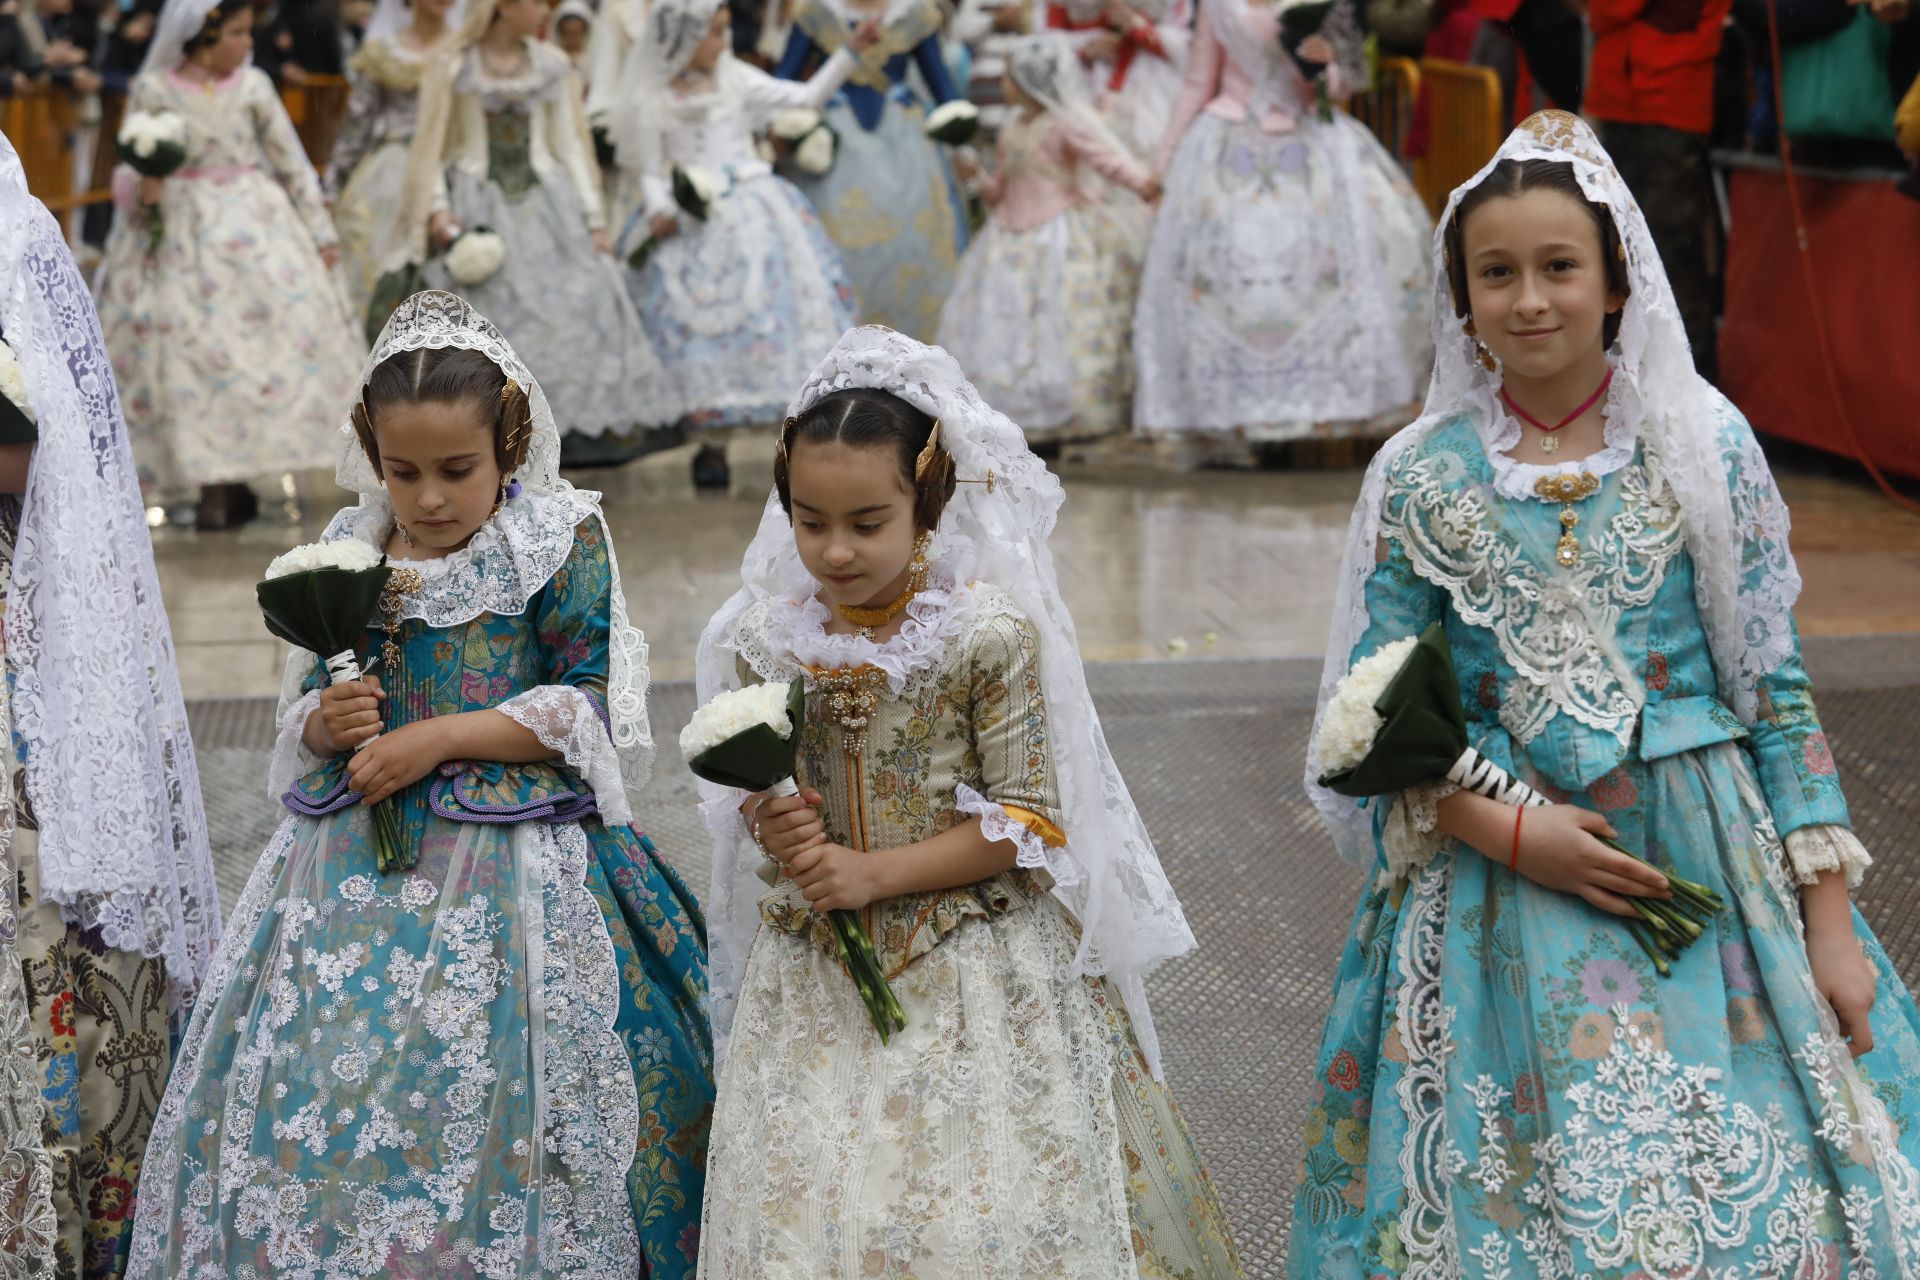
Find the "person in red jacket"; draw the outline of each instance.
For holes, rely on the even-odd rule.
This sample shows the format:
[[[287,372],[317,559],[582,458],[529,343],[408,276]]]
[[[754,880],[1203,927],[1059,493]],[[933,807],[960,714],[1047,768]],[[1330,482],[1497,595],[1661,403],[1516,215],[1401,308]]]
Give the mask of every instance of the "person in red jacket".
[[[1732,0],[1588,0],[1588,18],[1594,37],[1584,108],[1587,115],[1601,123],[1605,146],[1645,214],[1674,291],[1698,372],[1711,380],[1716,375],[1715,334],[1708,258],[1714,205],[1709,156],[1715,65]]]

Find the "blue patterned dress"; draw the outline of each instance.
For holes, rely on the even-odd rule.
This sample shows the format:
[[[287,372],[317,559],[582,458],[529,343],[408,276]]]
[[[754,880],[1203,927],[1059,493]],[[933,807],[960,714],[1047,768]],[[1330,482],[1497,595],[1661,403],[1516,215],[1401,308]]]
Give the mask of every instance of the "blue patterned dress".
[[[291,813],[251,876],[189,1029],[148,1150],[131,1276],[692,1277],[697,1251],[706,1139],[713,1097],[711,1042],[705,1011],[705,924],[694,898],[642,833],[598,819],[594,791],[576,770],[557,764],[448,763],[395,798],[416,866],[384,876],[377,871],[367,811],[347,789],[344,755],[303,776],[285,798]],[[389,726],[494,706],[531,688],[558,686],[584,691],[605,716],[612,579],[602,525],[591,518],[577,526],[570,556],[516,616],[492,611],[451,628],[401,621],[399,662],[384,665]]]
[[[1390,805],[1373,815],[1379,876],[1357,907],[1312,1085],[1302,1181],[1294,1205],[1290,1275],[1321,1280],[1387,1276],[1743,1280],[1920,1275],[1920,1012],[1857,912],[1854,926],[1879,977],[1871,1053],[1854,1062],[1811,979],[1796,888],[1849,815],[1797,652],[1759,683],[1760,717],[1749,727],[1721,702],[1673,492],[1641,450],[1577,507],[1578,565],[1556,565],[1560,504],[1503,497],[1471,420],[1446,424],[1390,464],[1382,513],[1383,556],[1366,585],[1370,624],[1348,661],[1442,621],[1453,648],[1475,747],[1557,800],[1604,812],[1627,846],[1717,890],[1729,905],[1662,979],[1618,920],[1451,841],[1432,837],[1432,859],[1399,879],[1385,873]],[[1728,409],[1718,439],[1737,485],[1759,458],[1745,423]],[[1518,652],[1548,678],[1520,679],[1508,654]]]
[[[959,98],[938,43],[941,12],[934,0],[913,0],[889,13],[880,42],[861,54],[847,86],[831,100],[825,115],[840,140],[833,168],[817,178],[795,173],[794,182],[818,211],[822,223],[845,256],[861,322],[887,326],[930,343],[967,242],[968,220],[946,155],[922,130],[929,109],[908,81],[915,67],[937,106]],[[776,72],[784,79],[799,79],[825,56],[848,45],[853,25],[829,0],[803,0],[796,8],[790,44]]]

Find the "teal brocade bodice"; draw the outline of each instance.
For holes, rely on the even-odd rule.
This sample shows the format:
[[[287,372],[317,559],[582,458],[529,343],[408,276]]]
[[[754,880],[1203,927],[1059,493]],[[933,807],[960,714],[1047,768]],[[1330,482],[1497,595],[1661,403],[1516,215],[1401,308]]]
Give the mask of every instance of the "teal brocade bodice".
[[[1544,783],[1567,794],[1583,793],[1618,769],[1723,742],[1740,741],[1752,755],[1782,835],[1806,825],[1848,822],[1846,807],[1795,642],[1792,654],[1760,683],[1757,720],[1746,725],[1725,703],[1696,598],[1695,567],[1687,549],[1680,507],[1656,464],[1639,448],[1629,464],[1601,478],[1597,492],[1572,504],[1500,493],[1474,423],[1463,415],[1404,452],[1389,467],[1381,512],[1382,556],[1366,586],[1369,625],[1349,662],[1441,620],[1450,640],[1474,747],[1506,768],[1530,765]],[[1562,566],[1557,555],[1564,509],[1573,512],[1577,561]]]
[[[509,699],[541,686],[566,685],[587,694],[603,721],[606,717],[610,575],[607,549],[597,520],[580,524],[568,562],[529,599],[522,614],[485,613],[452,627],[434,627],[418,619],[403,620],[393,635],[400,657],[374,671],[388,694],[383,709],[387,731],[433,717],[497,708]],[[453,836],[452,822],[509,823],[531,820],[578,821],[596,812],[594,793],[577,771],[557,761],[520,764],[451,760],[387,802],[399,806],[408,843]],[[295,812],[316,815],[348,808],[360,798],[348,789],[347,753],[340,753],[299,779],[283,800]],[[378,654],[389,637],[383,626],[370,626],[363,653]],[[317,660],[304,688],[317,689],[326,676]]]

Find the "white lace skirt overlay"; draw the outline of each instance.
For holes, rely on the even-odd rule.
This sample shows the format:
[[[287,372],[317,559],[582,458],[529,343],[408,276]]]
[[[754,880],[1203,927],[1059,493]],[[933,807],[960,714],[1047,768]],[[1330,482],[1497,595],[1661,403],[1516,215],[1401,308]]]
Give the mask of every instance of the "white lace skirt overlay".
[[[749,958],[712,1132],[700,1264],[706,1280],[816,1280],[823,1276],[939,1276],[957,1280],[1136,1280],[1124,1160],[1115,1109],[1110,1041],[1086,979],[1067,976],[1076,944],[1059,909],[1044,901],[1001,918],[970,921],[891,982],[909,1025],[883,1046],[854,987],[837,963],[803,938],[763,928]]]
[[[368,840],[365,809],[318,819],[287,818],[259,862],[232,919],[181,1047],[149,1144],[127,1274],[135,1280],[248,1275],[351,1277],[389,1275],[630,1280],[643,1265],[625,1181],[639,1127],[632,1065],[615,1028],[622,988],[604,914],[585,883],[594,851],[579,825],[462,826],[455,840],[428,843],[418,868],[400,875],[350,874],[338,851]]]
[[[1294,439],[1322,424],[1363,422],[1415,402],[1433,356],[1428,317],[1432,281],[1427,253],[1431,224],[1406,178],[1361,123],[1342,115],[1329,125],[1303,120],[1295,134],[1267,135],[1257,124],[1201,114],[1182,141],[1166,180],[1166,195],[1149,243],[1134,330],[1136,431],[1234,431],[1256,439]]]

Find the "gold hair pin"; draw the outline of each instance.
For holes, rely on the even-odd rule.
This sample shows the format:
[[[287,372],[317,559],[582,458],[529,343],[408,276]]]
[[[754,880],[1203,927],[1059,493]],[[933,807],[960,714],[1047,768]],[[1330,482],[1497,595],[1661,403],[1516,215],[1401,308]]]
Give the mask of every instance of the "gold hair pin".
[[[926,443],[916,461],[914,473],[916,482],[923,480],[931,467],[937,452],[941,426],[940,420],[936,419]]]

